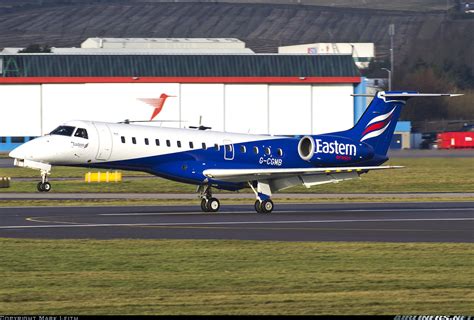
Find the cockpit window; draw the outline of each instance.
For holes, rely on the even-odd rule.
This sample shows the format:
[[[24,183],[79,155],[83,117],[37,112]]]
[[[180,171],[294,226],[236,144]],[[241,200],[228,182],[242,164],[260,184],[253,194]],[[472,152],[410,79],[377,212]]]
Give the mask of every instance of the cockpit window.
[[[59,135],[68,136],[72,136],[72,135],[74,131],[75,127],[69,126],[60,126],[54,130],[49,134],[54,135]]]
[[[88,137],[87,130],[82,128],[78,128],[74,135],[76,137],[85,138],[83,139],[88,139]]]

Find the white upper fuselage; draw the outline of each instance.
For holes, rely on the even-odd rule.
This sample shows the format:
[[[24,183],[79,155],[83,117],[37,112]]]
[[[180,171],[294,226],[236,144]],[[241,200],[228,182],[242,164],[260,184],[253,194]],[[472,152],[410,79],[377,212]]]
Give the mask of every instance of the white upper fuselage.
[[[208,131],[192,129],[180,129],[128,124],[85,121],[69,121],[63,125],[75,128],[71,136],[52,134],[37,138],[15,149],[10,155],[10,157],[52,164],[70,165],[91,165],[103,163],[158,156],[200,149],[214,149],[216,144],[228,160],[233,159],[235,150],[222,150],[223,146],[238,143],[286,138],[275,136],[242,134]],[[87,138],[75,136],[79,129],[85,129],[87,133]],[[258,151],[263,154],[263,149]]]

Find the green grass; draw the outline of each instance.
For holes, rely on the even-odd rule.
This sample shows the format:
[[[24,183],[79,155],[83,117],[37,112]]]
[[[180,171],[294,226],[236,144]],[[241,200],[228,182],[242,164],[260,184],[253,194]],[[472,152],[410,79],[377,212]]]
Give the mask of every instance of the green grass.
[[[329,184],[313,187],[309,189],[302,187],[296,187],[285,190],[287,192],[334,193],[355,193],[418,192],[474,192],[474,167],[472,158],[394,158],[388,164],[407,166],[403,169],[393,170],[375,171],[362,175],[362,178],[335,184]],[[94,183],[88,184],[81,181],[53,181],[53,187],[52,192],[137,192],[160,193],[190,193],[195,192],[195,186],[178,183],[158,178],[126,179],[131,175],[137,175],[137,173],[124,172],[124,181],[120,183]],[[15,177],[39,177],[38,173],[33,170],[18,168],[0,168],[0,176],[12,176],[11,188],[1,189],[0,192],[32,192],[36,190],[36,182],[15,180]],[[69,177],[83,177],[86,169],[58,167],[53,169],[52,178]]]
[[[472,244],[444,244],[332,243],[288,242],[153,240],[28,240],[0,239],[2,285],[0,287],[0,310],[6,314],[472,314],[474,310],[474,265]]]

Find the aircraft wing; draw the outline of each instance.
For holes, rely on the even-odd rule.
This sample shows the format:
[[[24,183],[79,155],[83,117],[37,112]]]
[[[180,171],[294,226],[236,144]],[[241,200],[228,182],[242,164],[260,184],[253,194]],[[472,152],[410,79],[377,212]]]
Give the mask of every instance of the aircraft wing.
[[[275,191],[302,184],[309,188],[314,185],[341,181],[356,178],[361,174],[373,170],[395,169],[404,168],[401,166],[362,166],[360,167],[337,167],[315,168],[281,168],[259,169],[210,169],[204,170],[203,174],[207,177],[216,180],[238,183],[238,182],[259,181],[268,181],[272,188],[272,191]]]

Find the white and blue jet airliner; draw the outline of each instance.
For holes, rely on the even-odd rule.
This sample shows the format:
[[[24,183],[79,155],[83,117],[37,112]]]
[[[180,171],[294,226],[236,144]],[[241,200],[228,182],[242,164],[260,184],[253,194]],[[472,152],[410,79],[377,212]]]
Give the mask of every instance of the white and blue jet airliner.
[[[175,181],[197,185],[197,190],[201,199],[201,207],[204,212],[217,212],[220,207],[219,201],[212,196],[211,188],[235,191],[248,187],[252,189],[256,196],[255,209],[258,213],[270,213],[274,207],[271,197],[274,192],[297,185],[311,186],[357,178],[362,174],[372,170],[400,168],[396,166],[380,166],[388,160],[387,153],[403,104],[411,97],[444,96],[455,96],[455,94],[422,94],[415,92],[381,92],[377,93],[365,112],[353,128],[345,131],[316,135],[290,136],[253,135],[190,129],[178,129],[120,123],[111,123],[88,121],[70,121],[60,126],[47,135],[39,137],[16,148],[9,155],[16,160],[14,165],[40,170],[42,179],[38,184],[38,190],[44,192],[52,189],[48,179],[53,165],[119,169],[141,171]]]

